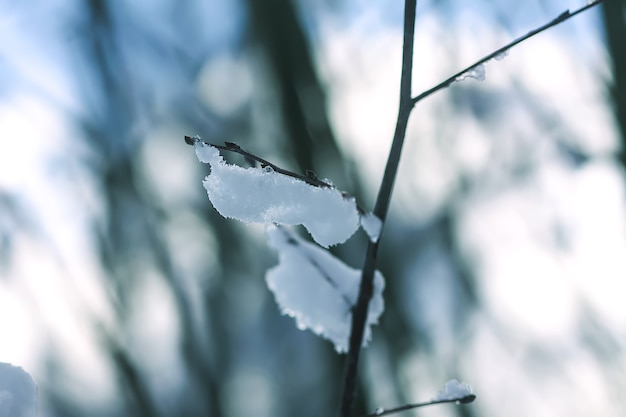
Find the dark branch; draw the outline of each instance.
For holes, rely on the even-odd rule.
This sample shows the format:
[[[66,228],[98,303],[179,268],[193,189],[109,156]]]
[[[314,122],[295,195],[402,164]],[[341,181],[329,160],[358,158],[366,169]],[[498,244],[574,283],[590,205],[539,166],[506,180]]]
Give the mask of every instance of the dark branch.
[[[398,118],[390,152],[382,182],[374,209],[374,213],[384,225],[401,155],[408,119],[413,105],[411,99],[412,67],[414,44],[414,39],[416,4],[417,0],[405,0],[403,51],[400,90],[400,101]],[[349,417],[351,412],[356,390],[358,362],[369,308],[369,303],[373,293],[373,283],[380,238],[375,242],[369,242],[362,274],[357,302],[353,311],[348,354],[346,360],[342,395],[339,410],[339,417]]]
[[[459,398],[450,399],[442,400],[432,400],[427,402],[407,404],[405,405],[387,409],[376,409],[373,413],[361,416],[364,417],[377,417],[397,413],[408,410],[416,408],[439,404],[449,403],[466,404],[473,402],[476,398],[476,395],[472,394]]]
[[[244,150],[240,146],[233,142],[224,142],[224,145],[218,145],[207,142],[196,136],[184,136],[185,143],[193,146],[198,141],[221,150],[236,153],[243,155],[247,162],[252,162],[252,165],[258,162],[262,168],[269,167],[276,172],[305,182],[313,186],[325,188],[335,188],[334,186],[318,178],[314,171],[310,170],[306,170],[306,175],[301,175],[282,168],[256,155]],[[367,212],[356,203],[356,208],[360,216],[363,215]],[[344,191],[341,191],[342,196],[346,199],[353,198],[350,194]]]
[[[459,79],[459,78],[491,60],[505,53],[513,47],[542,32],[563,22],[603,2],[605,0],[595,0],[572,12],[567,10],[551,21],[539,27],[516,39],[504,46],[487,55],[464,69],[451,76],[447,79],[433,87],[423,92],[411,100],[413,105],[438,91],[448,87]]]
[[[186,144],[195,145],[196,141],[200,141],[205,144],[221,150],[233,152],[242,155],[247,159],[260,163],[261,167],[269,167],[281,174],[295,178],[317,187],[334,188],[331,184],[321,180],[312,172],[314,171],[307,170],[307,175],[301,175],[285,169],[281,168],[274,164],[243,149],[235,143],[231,142],[225,142],[224,145],[218,145],[207,142],[197,137],[184,136]]]

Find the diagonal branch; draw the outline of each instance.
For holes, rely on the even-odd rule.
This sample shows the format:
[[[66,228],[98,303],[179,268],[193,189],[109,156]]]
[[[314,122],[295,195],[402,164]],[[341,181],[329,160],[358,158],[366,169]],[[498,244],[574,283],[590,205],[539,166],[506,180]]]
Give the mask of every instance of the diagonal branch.
[[[375,417],[387,415],[404,411],[416,408],[439,404],[448,403],[467,404],[473,402],[476,398],[475,394],[470,394],[463,397],[457,398],[436,400],[432,400],[427,402],[417,403],[413,403],[391,408],[387,409],[381,409],[383,408],[376,409],[373,413],[361,416],[364,417]]]
[[[242,155],[247,159],[260,163],[262,168],[267,167],[272,168],[275,172],[301,180],[313,186],[329,188],[334,188],[331,184],[321,180],[311,171],[307,170],[307,175],[301,175],[282,168],[262,158],[243,149],[235,143],[226,141],[224,145],[218,145],[203,141],[203,140],[196,136],[195,137],[185,136],[184,138],[186,143],[193,146],[197,141],[201,141],[206,144],[221,150],[228,151]]]
[[[198,136],[193,137],[185,135],[184,138],[186,144],[193,146],[198,142],[200,142],[223,151],[227,151],[239,154],[245,157],[247,161],[254,165],[254,162],[258,162],[262,168],[268,167],[277,173],[291,177],[305,182],[315,187],[336,189],[336,187],[329,183],[318,178],[316,174],[310,170],[306,170],[306,175],[299,174],[280,167],[252,153],[245,150],[233,142],[225,142],[224,145],[217,145],[203,140]],[[353,198],[349,193],[337,189],[341,193],[342,197],[348,199]],[[356,203],[356,209],[361,216],[367,212]]]
[[[435,86],[421,93],[412,99],[413,106],[420,101],[433,94],[443,89],[448,87],[459,79],[463,75],[477,68],[491,60],[505,53],[511,48],[542,32],[563,22],[589,9],[602,3],[605,0],[595,0],[589,2],[584,6],[571,12],[568,9],[549,22],[512,41],[506,45],[494,51],[467,67],[461,70]]]

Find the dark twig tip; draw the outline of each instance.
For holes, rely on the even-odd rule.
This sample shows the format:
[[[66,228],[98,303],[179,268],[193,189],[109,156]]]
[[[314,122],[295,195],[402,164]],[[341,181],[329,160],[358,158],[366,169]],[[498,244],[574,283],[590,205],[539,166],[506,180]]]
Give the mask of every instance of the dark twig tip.
[[[470,394],[458,400],[458,403],[461,404],[466,404],[471,403],[476,399],[476,395],[472,394]]]
[[[195,145],[195,144],[198,139],[194,137],[192,137],[185,135],[184,138],[186,144],[191,145]]]

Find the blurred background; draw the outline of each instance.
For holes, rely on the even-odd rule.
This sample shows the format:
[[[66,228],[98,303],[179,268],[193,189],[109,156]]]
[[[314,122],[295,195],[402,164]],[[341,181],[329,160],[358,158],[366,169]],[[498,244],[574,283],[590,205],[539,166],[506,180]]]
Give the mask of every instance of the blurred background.
[[[278,260],[265,243],[262,229],[221,218],[210,205],[200,181],[209,172],[182,138],[197,134],[216,143],[231,141],[281,166],[299,172],[310,169],[357,197],[360,207],[372,208],[382,174],[396,118],[400,72],[403,2],[386,0],[83,1],[57,0],[44,2],[0,0],[0,360],[25,368],[39,384],[39,412],[44,416],[333,416],[337,407],[344,360],[328,342],[297,329],[292,319],[281,315],[264,282],[264,271]],[[356,416],[371,409],[430,399],[452,377],[470,383],[479,397],[472,406],[439,406],[402,414],[425,416],[626,416],[626,253],[624,179],[626,124],[626,1],[612,0],[513,49],[504,59],[487,63],[485,81],[467,79],[418,104],[413,113],[383,241],[380,268],[386,278],[385,311],[362,358]],[[556,1],[420,1],[417,13],[414,94],[421,92],[510,40],[583,3]],[[354,268],[362,265],[366,240],[362,232],[333,251]]]

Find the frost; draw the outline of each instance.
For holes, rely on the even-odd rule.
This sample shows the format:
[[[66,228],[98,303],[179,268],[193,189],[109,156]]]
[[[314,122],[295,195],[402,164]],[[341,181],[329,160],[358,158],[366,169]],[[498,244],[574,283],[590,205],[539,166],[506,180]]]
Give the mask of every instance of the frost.
[[[206,177],[203,184],[214,207],[222,216],[250,223],[275,223],[289,225],[302,224],[309,232],[315,241],[325,247],[345,242],[357,230],[359,223],[359,216],[354,198],[344,198],[340,192],[333,188],[313,186],[301,180],[275,172],[271,167],[259,168],[244,168],[226,163],[216,148],[196,139],[195,146],[197,155],[200,160],[211,165],[211,174]]]
[[[483,82],[486,78],[486,72],[485,65],[481,64],[474,68],[467,71],[456,77],[455,81],[462,81],[468,78],[472,78]]]
[[[5,363],[0,363],[0,416],[9,416],[34,417],[37,412],[37,387],[30,375],[21,368]]]
[[[363,229],[367,234],[372,242],[377,242],[379,238],[382,228],[382,220],[372,213],[369,212],[361,216],[360,222]]]
[[[324,249],[303,240],[283,227],[267,226],[266,231],[270,245],[279,252],[279,264],[266,272],[267,285],[273,293],[282,313],[294,318],[299,329],[308,329],[334,343],[336,350],[341,353],[347,351],[352,318],[351,311],[357,299],[361,275],[361,271],[348,266]],[[374,293],[370,302],[363,343],[364,347],[371,338],[371,325],[376,324],[384,309],[382,293],[384,286],[384,278],[377,270],[374,279]]]
[[[443,391],[439,391],[436,397],[431,400],[434,401],[460,400],[466,397],[473,395],[471,387],[465,383],[460,383],[454,379],[446,383]]]

